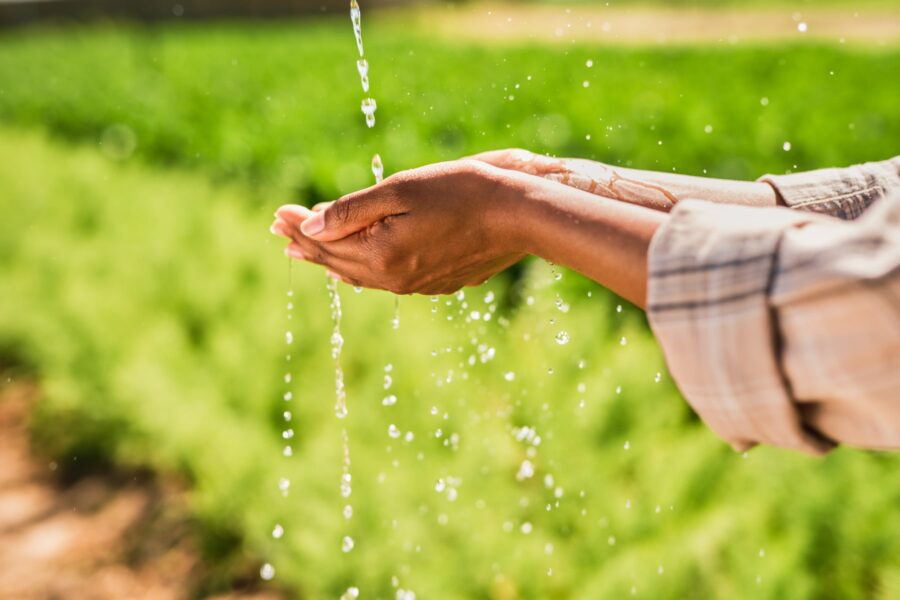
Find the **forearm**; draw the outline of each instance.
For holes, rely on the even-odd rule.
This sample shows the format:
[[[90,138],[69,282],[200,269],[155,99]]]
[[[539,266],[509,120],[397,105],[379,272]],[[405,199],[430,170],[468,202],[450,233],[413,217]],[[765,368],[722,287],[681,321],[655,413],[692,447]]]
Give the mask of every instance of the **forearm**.
[[[583,159],[568,159],[571,170],[587,174],[597,185],[597,191],[611,198],[659,210],[669,210],[680,201],[687,199],[697,199],[711,202],[763,207],[775,206],[779,204],[778,196],[772,186],[766,183],[719,179],[615,167]]]
[[[662,213],[633,205],[605,199],[577,189],[541,179],[529,178],[522,183],[513,208],[520,217],[516,222],[516,237],[521,250],[575,270],[605,286],[639,306],[644,306],[646,300],[647,254],[653,234],[667,217]]]

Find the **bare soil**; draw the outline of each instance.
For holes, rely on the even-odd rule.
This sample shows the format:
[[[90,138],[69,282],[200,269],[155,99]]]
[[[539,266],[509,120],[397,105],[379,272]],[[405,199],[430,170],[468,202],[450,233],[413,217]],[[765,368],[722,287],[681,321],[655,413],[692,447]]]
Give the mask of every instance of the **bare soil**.
[[[28,381],[0,384],[0,600],[63,599],[94,600],[120,599],[171,600],[201,596],[211,569],[202,561],[196,530],[192,527],[182,488],[146,473],[95,473],[67,481],[56,464],[37,455],[30,446],[26,420],[37,395],[37,387]],[[273,600],[279,596],[250,589],[215,596],[219,599]]]

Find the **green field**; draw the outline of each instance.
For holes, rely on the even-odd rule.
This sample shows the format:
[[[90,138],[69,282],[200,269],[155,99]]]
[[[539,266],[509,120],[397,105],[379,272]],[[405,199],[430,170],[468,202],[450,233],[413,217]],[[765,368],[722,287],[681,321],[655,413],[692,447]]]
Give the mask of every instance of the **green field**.
[[[844,449],[819,460],[768,448],[737,455],[709,432],[680,399],[640,313],[570,272],[556,283],[547,265],[535,261],[457,299],[402,298],[400,329],[391,330],[392,297],[342,288],[354,484],[353,553],[341,553],[340,425],[334,416],[328,299],[320,270],[294,265],[294,459],[280,457],[288,266],[267,228],[274,208],[286,201],[317,202],[369,183],[368,158],[378,150],[390,171],[492,148],[515,146],[639,167],[737,178],[884,158],[897,152],[900,124],[898,89],[887,82],[900,80],[900,50],[808,45],[715,48],[619,49],[582,46],[494,48],[441,42],[374,20],[365,35],[379,122],[373,132],[364,128],[349,24],[328,22],[145,28],[113,26],[3,33],[0,53],[0,365],[36,376],[44,392],[32,426],[37,447],[64,465],[107,464],[143,466],[184,478],[214,572],[209,591],[254,574],[265,559],[277,566],[275,584],[302,598],[335,598],[353,584],[368,598],[394,598],[391,577],[423,598],[665,598],[896,598],[900,593],[900,457]],[[391,366],[397,405],[381,406],[385,363]],[[535,426],[540,446],[516,441],[513,427]],[[536,475],[520,483],[515,475],[531,451]],[[434,491],[438,478],[456,485],[458,498]],[[415,435],[411,441],[388,437],[390,424]],[[292,478],[291,496],[279,497],[280,476]],[[473,323],[465,315],[492,310],[492,320]],[[278,542],[268,535],[277,522],[288,532]],[[573,309],[563,314],[553,304],[558,293]],[[553,342],[560,328],[572,335],[567,346]]]

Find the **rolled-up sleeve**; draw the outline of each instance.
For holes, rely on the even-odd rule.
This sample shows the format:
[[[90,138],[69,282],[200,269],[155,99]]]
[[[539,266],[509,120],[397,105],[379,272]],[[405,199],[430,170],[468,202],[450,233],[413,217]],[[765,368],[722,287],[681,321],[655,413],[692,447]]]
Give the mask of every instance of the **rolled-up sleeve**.
[[[840,443],[875,449],[900,449],[900,194],[887,191],[860,219],[848,222],[810,212],[777,208],[761,209],[693,201],[679,203],[652,240],[649,256],[648,315],[653,329],[662,346],[671,374],[689,403],[716,433],[740,450],[762,443],[819,454]]]
[[[859,217],[876,201],[891,194],[900,187],[900,156],[886,161],[866,163],[845,168],[835,168],[785,175],[767,175],[758,180],[770,184],[777,190],[787,206],[791,208],[825,214],[847,220],[853,220]]]

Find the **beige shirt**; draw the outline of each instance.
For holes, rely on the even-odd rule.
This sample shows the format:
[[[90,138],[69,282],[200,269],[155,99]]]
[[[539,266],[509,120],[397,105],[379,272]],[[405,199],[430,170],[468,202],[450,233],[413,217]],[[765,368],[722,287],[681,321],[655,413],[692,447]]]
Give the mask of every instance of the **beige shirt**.
[[[789,208],[753,208],[695,201],[680,202],[654,237],[649,254],[648,313],[652,327],[663,348],[671,374],[689,403],[715,432],[739,450],[762,443],[819,454],[840,443],[871,449],[900,449],[900,159],[846,168],[763,178],[779,191]]]

